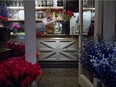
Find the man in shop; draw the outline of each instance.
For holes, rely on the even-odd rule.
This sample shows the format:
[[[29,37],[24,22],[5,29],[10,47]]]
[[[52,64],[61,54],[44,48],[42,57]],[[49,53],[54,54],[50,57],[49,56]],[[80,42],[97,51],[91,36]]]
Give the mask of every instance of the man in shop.
[[[56,20],[57,19],[53,19],[51,13],[51,11],[50,10],[46,10],[45,13],[45,18],[42,19],[43,25],[44,23],[44,34],[53,34],[54,32],[54,24]]]

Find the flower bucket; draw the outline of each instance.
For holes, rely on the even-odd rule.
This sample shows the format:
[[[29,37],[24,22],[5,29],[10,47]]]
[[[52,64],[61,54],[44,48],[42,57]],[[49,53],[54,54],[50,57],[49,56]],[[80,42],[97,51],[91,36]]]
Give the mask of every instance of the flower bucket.
[[[67,35],[71,34],[70,33],[70,21],[63,21],[62,24],[62,34]]]
[[[0,27],[3,27],[3,25],[4,24],[0,23]]]
[[[37,87],[37,82],[35,81],[34,80],[31,86],[32,87]]]

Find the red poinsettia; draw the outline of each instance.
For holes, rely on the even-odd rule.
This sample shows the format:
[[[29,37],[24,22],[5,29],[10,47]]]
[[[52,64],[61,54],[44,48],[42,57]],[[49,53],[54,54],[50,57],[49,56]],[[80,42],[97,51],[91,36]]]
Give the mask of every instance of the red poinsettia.
[[[33,64],[29,62],[26,61],[20,57],[15,57],[17,58],[11,58],[4,61],[1,61],[0,64],[0,87],[28,87],[28,85],[31,85],[33,81],[35,81],[37,77],[41,74],[42,74],[42,70],[41,72],[40,67],[38,64]]]

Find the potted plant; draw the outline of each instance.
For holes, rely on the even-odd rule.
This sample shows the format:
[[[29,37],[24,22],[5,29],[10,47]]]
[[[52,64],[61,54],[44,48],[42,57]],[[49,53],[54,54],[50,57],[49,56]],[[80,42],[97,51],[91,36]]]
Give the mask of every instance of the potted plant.
[[[74,13],[70,10],[63,10],[55,9],[56,17],[58,19],[63,19],[62,26],[62,34],[70,34],[70,21],[71,17],[75,16],[74,15]]]
[[[21,28],[21,24],[18,22],[14,22],[13,24],[12,22],[12,26],[13,32],[14,34],[18,32]]]

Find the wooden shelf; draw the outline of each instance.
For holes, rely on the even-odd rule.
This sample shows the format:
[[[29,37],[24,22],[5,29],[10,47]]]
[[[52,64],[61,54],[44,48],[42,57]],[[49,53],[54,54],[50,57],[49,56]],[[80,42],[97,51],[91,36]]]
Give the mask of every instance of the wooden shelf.
[[[24,21],[24,19],[10,19],[10,18],[7,20],[11,22],[16,21]]]
[[[35,6],[36,10],[40,10],[53,9],[63,9],[63,6],[58,6],[60,7],[36,7]]]
[[[40,10],[53,9],[64,9],[63,6],[59,6],[57,7],[35,7],[36,10]],[[24,7],[7,7],[8,9],[12,9],[13,11],[13,9],[20,10],[24,10]],[[95,8],[90,8],[86,7],[88,8],[84,7],[83,10],[95,10]]]
[[[40,10],[53,9],[63,9],[63,6],[59,6],[57,7],[35,7],[36,10]],[[8,9],[12,9],[13,11],[13,9],[20,10],[24,10],[24,7],[7,7]]]
[[[9,22],[20,21],[24,21],[24,19],[8,19]],[[36,19],[36,21],[42,21],[42,19]],[[62,20],[56,20],[59,21],[64,21]]]
[[[83,10],[86,11],[84,10],[91,11],[93,11],[91,10],[95,11],[95,8],[88,8],[84,7]]]
[[[19,10],[17,9],[22,10],[25,8],[23,7],[6,7],[9,9],[15,10],[13,9]]]
[[[42,21],[42,19],[36,19],[36,21]],[[56,21],[62,21],[64,20],[59,20],[59,19]]]

